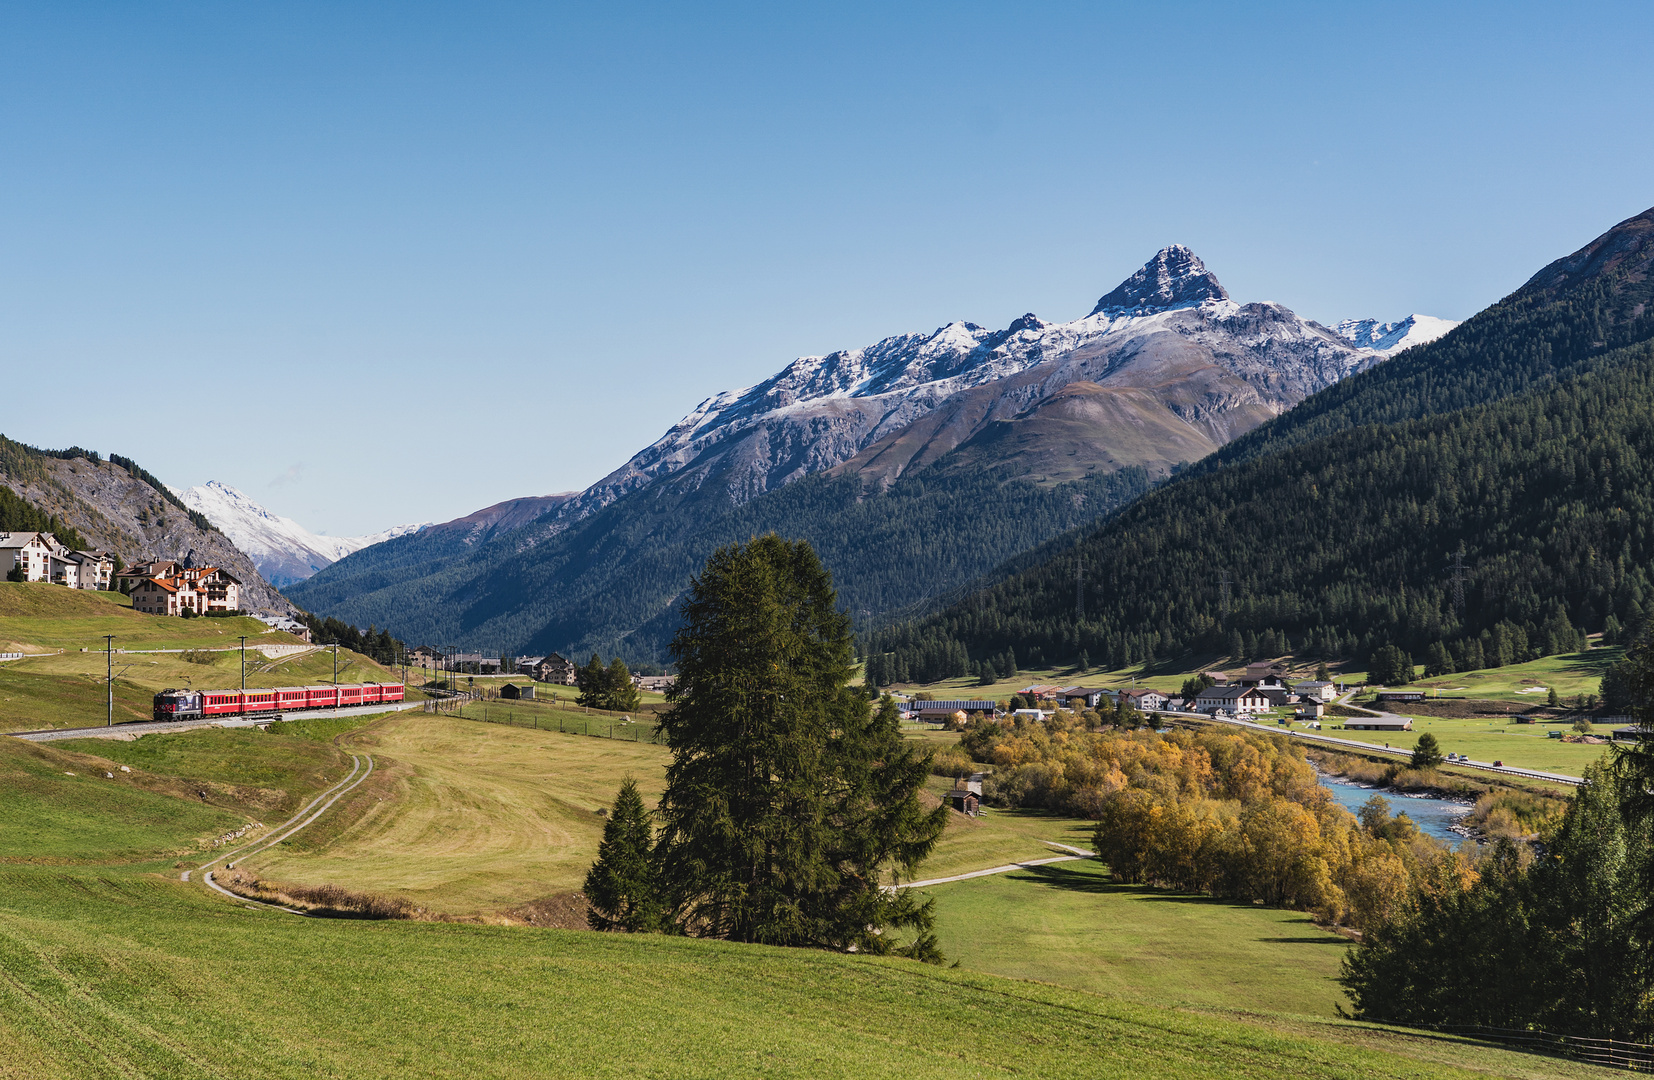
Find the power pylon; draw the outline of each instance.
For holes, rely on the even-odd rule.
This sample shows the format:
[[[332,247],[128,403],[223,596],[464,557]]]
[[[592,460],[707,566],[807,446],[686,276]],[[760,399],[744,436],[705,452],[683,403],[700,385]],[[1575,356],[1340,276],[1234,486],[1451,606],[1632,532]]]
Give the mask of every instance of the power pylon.
[[[1462,542],[1459,549],[1454,555],[1450,571],[1452,578],[1452,592],[1453,604],[1456,615],[1462,620],[1464,616],[1465,603],[1464,590],[1465,575],[1469,568],[1464,561],[1464,548]]]

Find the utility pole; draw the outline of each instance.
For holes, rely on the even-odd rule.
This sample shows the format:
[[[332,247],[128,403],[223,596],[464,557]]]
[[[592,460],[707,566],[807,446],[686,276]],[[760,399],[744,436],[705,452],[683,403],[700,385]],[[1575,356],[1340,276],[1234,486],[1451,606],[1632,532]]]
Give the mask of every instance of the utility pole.
[[[106,679],[107,691],[107,701],[108,709],[106,726],[112,727],[113,696],[112,655],[112,640],[115,635],[106,635],[106,659],[107,675]]]
[[[338,682],[338,642],[332,643],[333,659],[333,685],[337,688]]]

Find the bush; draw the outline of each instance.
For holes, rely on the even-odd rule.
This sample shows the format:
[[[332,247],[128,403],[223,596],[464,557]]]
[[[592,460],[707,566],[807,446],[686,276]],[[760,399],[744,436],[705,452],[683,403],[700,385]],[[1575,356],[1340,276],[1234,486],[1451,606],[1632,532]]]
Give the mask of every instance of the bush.
[[[979,766],[973,761],[968,753],[958,745],[944,747],[936,752],[932,759],[931,771],[934,775],[952,778],[969,775],[980,770]]]

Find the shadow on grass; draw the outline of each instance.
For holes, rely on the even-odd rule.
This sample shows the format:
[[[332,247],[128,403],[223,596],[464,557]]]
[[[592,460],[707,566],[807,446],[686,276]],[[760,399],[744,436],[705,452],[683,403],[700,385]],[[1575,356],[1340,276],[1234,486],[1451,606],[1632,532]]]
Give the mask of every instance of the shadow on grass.
[[[1150,902],[1183,904],[1243,909],[1255,909],[1260,905],[1206,895],[1167,891],[1141,885],[1115,883],[1109,879],[1105,866],[1094,861],[1079,863],[1053,864],[1028,868],[1005,875],[1008,880],[1033,882],[1068,891],[1101,895],[1127,896]],[[1312,936],[1258,938],[1264,942],[1292,944],[1349,945],[1346,939],[1330,932],[1323,932]],[[1292,921],[1307,927],[1315,925],[1308,915],[1301,915]]]

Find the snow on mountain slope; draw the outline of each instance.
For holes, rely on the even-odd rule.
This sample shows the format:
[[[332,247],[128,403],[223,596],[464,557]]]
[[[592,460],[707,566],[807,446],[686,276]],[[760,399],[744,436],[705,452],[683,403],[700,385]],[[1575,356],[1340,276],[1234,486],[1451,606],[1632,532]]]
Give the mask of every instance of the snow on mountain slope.
[[[1367,348],[1389,356],[1409,348],[1436,340],[1458,326],[1459,322],[1417,314],[1413,314],[1397,322],[1381,323],[1374,319],[1342,320],[1330,329],[1359,348]]]
[[[426,528],[430,523],[403,525],[366,536],[340,538],[314,534],[295,521],[272,513],[238,490],[215,480],[203,485],[173,492],[190,508],[203,514],[252,560],[262,575],[278,587],[305,579],[326,566],[362,548]]]
[[[1100,300],[1088,316],[1068,323],[1049,323],[1029,313],[1001,331],[957,321],[928,334],[901,334],[862,348],[799,358],[765,382],[709,397],[657,441],[559,510],[563,519],[588,515],[628,493],[679,473],[687,483],[717,482],[739,503],[809,473],[877,460],[871,471],[885,481],[944,454],[998,421],[1012,421],[1080,381],[1135,389],[1140,400],[1176,383],[1164,403],[1180,422],[1195,426],[1192,445],[1218,445],[1344,377],[1384,360],[1390,348],[1365,347],[1272,303],[1238,304],[1188,247],[1173,244]],[[1383,331],[1411,344],[1454,323],[1416,316]]]

